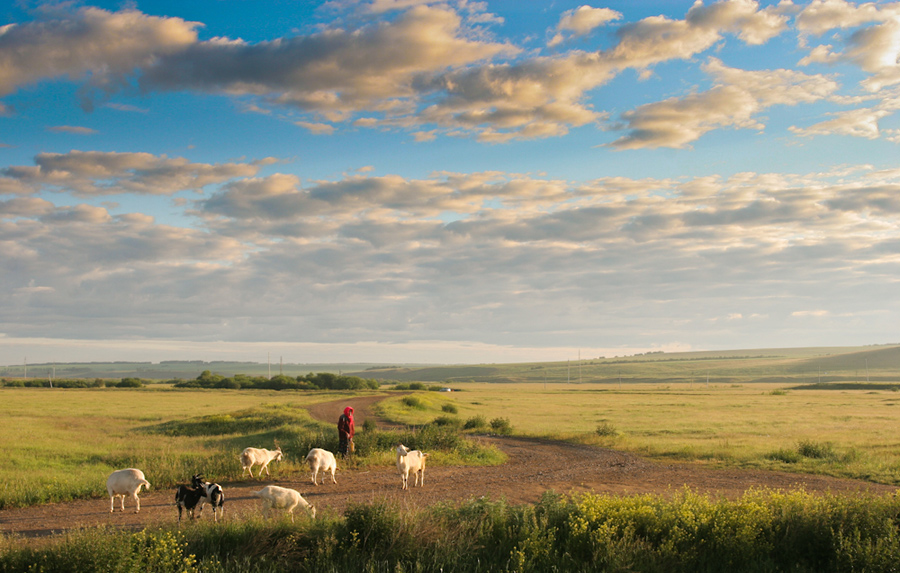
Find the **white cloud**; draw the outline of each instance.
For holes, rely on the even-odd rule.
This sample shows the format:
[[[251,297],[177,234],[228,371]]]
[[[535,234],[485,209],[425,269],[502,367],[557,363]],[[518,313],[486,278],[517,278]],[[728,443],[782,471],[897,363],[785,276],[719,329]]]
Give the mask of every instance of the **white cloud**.
[[[563,42],[569,36],[577,37],[586,35],[596,28],[605,24],[622,18],[622,14],[609,8],[595,8],[587,5],[583,5],[575,9],[564,12],[556,28],[556,33],[548,43],[549,46],[555,46]]]
[[[529,348],[564,324],[566,345],[588,335],[608,348],[621,338],[651,342],[676,339],[686,329],[709,330],[710,319],[721,316],[704,344],[726,344],[736,329],[790,330],[782,320],[813,315],[837,328],[849,313],[871,310],[873,304],[894,317],[891,294],[900,261],[900,237],[895,222],[900,174],[863,167],[844,170],[840,184],[832,173],[797,175],[751,173],[683,180],[609,178],[581,183],[510,173],[439,173],[426,179],[352,174],[335,181],[302,182],[293,174],[232,179],[192,208],[206,222],[200,230],[161,225],[142,213],[115,215],[96,205],[56,206],[44,199],[24,196],[0,203],[0,265],[18,272],[0,275],[0,322],[11,337],[33,337],[52,325],[58,336],[169,336],[189,322],[193,340],[335,342],[368,340],[378,344],[437,339]],[[81,177],[96,185],[107,173],[100,169]]]
[[[24,194],[36,192],[41,189],[61,189],[80,195],[102,195],[124,193],[132,193],[169,195],[183,190],[197,190],[209,185],[226,181],[233,178],[255,175],[261,165],[269,162],[206,164],[192,163],[183,158],[172,158],[144,153],[131,153],[84,151],[73,150],[66,154],[44,153],[35,156],[35,166],[12,166],[0,169],[0,193]]]
[[[63,76],[82,78],[89,74],[89,86],[108,91],[138,67],[146,66],[157,57],[181,50],[196,41],[196,24],[177,18],[163,18],[146,15],[135,10],[112,12],[87,6],[63,18],[54,18],[21,24],[11,24],[0,27],[0,95],[9,94],[19,87],[45,79]],[[85,105],[90,107],[89,101],[85,99]]]
[[[704,69],[716,78],[716,85],[707,91],[644,105],[623,114],[631,133],[613,142],[612,146],[619,149],[631,149],[664,147],[683,148],[713,129],[727,128],[764,129],[764,124],[756,118],[760,112],[774,105],[796,105],[802,102],[808,103],[823,99],[838,89],[838,84],[833,80],[823,75],[808,75],[789,70],[748,71],[726,67],[718,59],[711,59]]]

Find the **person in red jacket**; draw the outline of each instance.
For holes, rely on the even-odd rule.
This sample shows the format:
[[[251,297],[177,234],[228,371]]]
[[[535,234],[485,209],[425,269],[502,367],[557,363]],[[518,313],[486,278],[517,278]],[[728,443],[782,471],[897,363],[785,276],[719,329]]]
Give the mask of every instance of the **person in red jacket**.
[[[353,415],[354,408],[347,406],[338,421],[339,445],[339,452],[343,458],[350,454],[350,449],[355,430]]]

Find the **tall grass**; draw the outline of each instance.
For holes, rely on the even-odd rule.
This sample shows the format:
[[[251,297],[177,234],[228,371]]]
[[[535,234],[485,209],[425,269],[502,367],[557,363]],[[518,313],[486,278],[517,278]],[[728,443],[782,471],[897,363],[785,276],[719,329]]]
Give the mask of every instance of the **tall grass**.
[[[0,539],[0,571],[228,572],[339,571],[384,572],[592,571],[721,572],[793,571],[798,572],[891,571],[900,563],[900,500],[895,496],[815,496],[804,492],[752,491],[732,502],[683,491],[668,499],[658,496],[623,497],[588,495],[569,497],[548,493],[535,505],[512,506],[504,502],[481,499],[409,510],[384,502],[349,506],[343,515],[296,521],[251,519],[218,523],[200,522],[179,530],[170,526],[133,533],[98,528],[77,532],[50,546],[24,547],[11,538]]]

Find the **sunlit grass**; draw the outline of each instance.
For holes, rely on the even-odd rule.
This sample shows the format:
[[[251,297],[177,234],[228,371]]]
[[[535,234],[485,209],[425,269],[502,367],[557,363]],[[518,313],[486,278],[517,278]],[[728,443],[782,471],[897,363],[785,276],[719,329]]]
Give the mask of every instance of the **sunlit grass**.
[[[229,413],[252,407],[286,408],[315,428],[304,406],[342,396],[337,392],[283,393],[268,391],[175,391],[155,388],[136,390],[99,389],[62,389],[0,388],[0,397],[7,413],[0,418],[0,440],[4,453],[0,458],[0,508],[105,495],[105,478],[111,471],[127,467],[141,467],[153,487],[164,487],[183,480],[199,470],[212,480],[224,480],[239,477],[241,469],[237,459],[238,452],[247,445],[273,448],[272,432],[249,432],[230,440],[226,429],[223,435],[162,435],[153,429],[199,416]],[[283,471],[295,471],[301,468],[297,452],[278,467]]]
[[[479,415],[489,419],[502,415],[509,419],[516,434],[551,437],[613,447],[658,459],[701,461],[708,464],[819,473],[900,484],[900,445],[894,436],[900,419],[900,394],[890,390],[786,390],[783,386],[771,384],[720,385],[691,384],[474,384],[456,384],[461,391],[450,394],[462,419]],[[796,463],[779,460],[778,451],[797,451],[803,441],[829,443],[834,455],[817,459],[801,455]],[[613,432],[598,432],[599,427],[614,428]]]

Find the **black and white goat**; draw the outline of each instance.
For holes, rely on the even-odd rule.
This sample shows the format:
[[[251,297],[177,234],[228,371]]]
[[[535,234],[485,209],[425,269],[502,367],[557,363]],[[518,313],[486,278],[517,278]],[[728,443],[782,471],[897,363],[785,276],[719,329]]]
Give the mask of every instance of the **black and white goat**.
[[[202,508],[202,502],[205,498],[205,490],[201,488],[184,485],[179,485],[176,492],[175,498],[175,502],[178,509],[178,521],[181,522],[183,510],[187,510],[190,519],[193,520],[195,509],[199,518]],[[195,475],[194,481],[200,476]]]
[[[218,521],[218,513],[220,509],[224,517],[224,502],[225,498],[223,490],[219,484],[206,482],[204,478],[199,474],[193,476],[192,481],[193,487],[202,492],[203,497],[200,501],[200,507],[201,511],[204,503],[208,503],[212,506],[214,515],[214,520]]]

